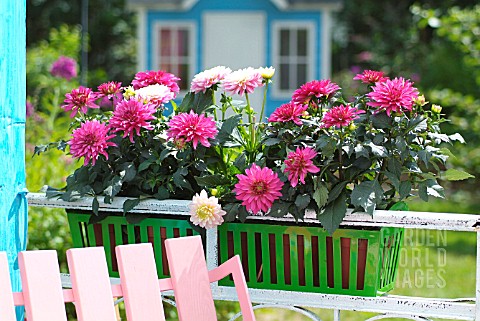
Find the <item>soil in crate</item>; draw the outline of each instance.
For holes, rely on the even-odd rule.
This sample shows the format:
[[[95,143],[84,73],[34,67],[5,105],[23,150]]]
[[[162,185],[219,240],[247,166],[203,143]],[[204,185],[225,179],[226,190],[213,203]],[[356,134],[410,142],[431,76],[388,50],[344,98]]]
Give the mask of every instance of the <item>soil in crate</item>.
[[[223,263],[235,254],[240,255],[248,286],[252,288],[285,290],[367,296],[376,296],[391,290],[395,282],[403,233],[403,229],[390,227],[363,229],[340,229],[330,236],[322,227],[314,226],[260,224],[256,223],[225,223],[218,228],[219,262]],[[233,286],[232,280],[228,278],[220,281],[220,285]]]

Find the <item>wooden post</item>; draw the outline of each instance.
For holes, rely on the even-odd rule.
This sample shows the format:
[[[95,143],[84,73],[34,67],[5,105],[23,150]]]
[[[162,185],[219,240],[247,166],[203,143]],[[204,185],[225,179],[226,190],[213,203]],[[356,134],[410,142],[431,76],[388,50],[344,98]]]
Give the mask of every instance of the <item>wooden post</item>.
[[[14,291],[19,291],[21,287],[17,259],[17,253],[26,247],[27,210],[25,182],[25,123],[26,113],[25,109],[26,87],[26,69],[25,65],[26,53],[26,0],[0,0],[0,251],[7,251],[10,272],[12,276],[12,286]],[[23,320],[22,306],[17,311],[17,320]]]

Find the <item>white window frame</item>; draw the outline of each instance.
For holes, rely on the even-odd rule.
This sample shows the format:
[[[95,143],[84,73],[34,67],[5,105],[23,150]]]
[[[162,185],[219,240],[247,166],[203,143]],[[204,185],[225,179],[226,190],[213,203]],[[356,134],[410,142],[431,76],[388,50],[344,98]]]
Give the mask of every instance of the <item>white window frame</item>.
[[[271,48],[272,62],[273,66],[279,71],[280,69],[280,64],[287,59],[287,63],[292,64],[296,64],[303,62],[307,64],[306,73],[306,82],[310,81],[314,79],[314,72],[316,69],[316,65],[315,48],[317,48],[317,37],[315,37],[317,31],[314,21],[299,21],[281,20],[273,22],[271,26],[272,38]],[[307,29],[307,43],[309,44],[306,58],[300,61],[298,56],[284,57],[280,57],[280,30],[287,29],[292,30],[303,29]],[[285,90],[280,89],[280,84],[281,80],[275,77],[280,77],[280,73],[277,73],[273,80],[272,91],[272,96],[275,98],[286,99],[291,98],[293,91],[298,88],[292,88]],[[297,51],[296,47],[297,43],[294,44],[291,40],[289,53]],[[290,68],[290,74],[296,73],[296,69]]]
[[[197,54],[197,34],[196,25],[193,21],[171,20],[163,20],[155,23],[152,35],[152,65],[154,70],[159,70],[162,62],[161,59],[161,54],[159,46],[159,38],[160,30],[167,28],[173,30],[181,28],[188,30],[189,55],[184,61],[180,61],[181,58],[177,56],[171,56],[172,60],[168,62],[177,65],[180,63],[185,62],[189,64],[188,72],[189,74],[189,79],[186,79],[187,84],[187,88],[182,88],[180,92],[182,96],[188,92],[191,79],[192,79],[196,72]],[[174,43],[172,47],[176,48],[175,39],[173,39]],[[173,71],[169,71],[179,77],[179,75]]]

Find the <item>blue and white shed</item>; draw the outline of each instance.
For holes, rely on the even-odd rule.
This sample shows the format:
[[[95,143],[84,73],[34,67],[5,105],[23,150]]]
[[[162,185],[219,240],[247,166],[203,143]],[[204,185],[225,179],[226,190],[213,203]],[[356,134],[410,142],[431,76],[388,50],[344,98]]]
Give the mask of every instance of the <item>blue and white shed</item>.
[[[293,91],[308,80],[329,78],[331,67],[331,46],[332,12],[340,8],[342,2],[337,0],[143,0],[128,0],[129,7],[138,12],[138,70],[164,70],[174,73],[182,79],[181,88],[187,91],[189,82],[195,74],[205,69],[220,65],[229,66],[232,70],[248,67],[274,66],[276,70],[274,82],[267,101],[267,115],[281,104],[289,101]]]

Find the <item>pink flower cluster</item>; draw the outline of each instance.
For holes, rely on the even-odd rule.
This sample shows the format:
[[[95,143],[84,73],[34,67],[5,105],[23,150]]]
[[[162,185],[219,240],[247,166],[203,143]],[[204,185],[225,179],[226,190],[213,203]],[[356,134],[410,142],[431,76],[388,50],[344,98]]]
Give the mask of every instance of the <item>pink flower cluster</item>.
[[[129,137],[130,142],[134,143],[134,136],[141,136],[141,130],[153,130],[152,120],[156,119],[155,114],[163,105],[175,97],[179,90],[177,82],[179,79],[172,74],[161,71],[138,72],[132,82],[133,87],[123,88],[120,82],[107,82],[98,86],[98,93],[82,86],[67,93],[62,108],[66,111],[71,111],[70,117],[74,117],[80,112],[87,115],[88,110],[100,108],[96,100],[101,99],[100,105],[105,106],[108,101],[114,105],[113,114],[107,125],[96,120],[83,122],[79,128],[75,130],[69,143],[71,154],[75,157],[85,157],[85,166],[90,162],[94,165],[99,156],[103,155],[107,158],[106,148],[116,145],[108,140],[115,137],[114,133],[123,133],[123,138]],[[134,86],[138,91],[133,91]],[[125,93],[121,92],[125,89]]]
[[[278,178],[278,174],[273,172],[270,168],[267,167],[261,168],[254,163],[250,168],[245,171],[245,175],[241,174],[237,175],[239,181],[235,186],[234,191],[238,200],[241,200],[246,209],[254,214],[259,214],[260,212],[267,213],[274,201],[278,199],[282,195],[281,190],[283,186],[283,182]]]
[[[199,143],[206,147],[210,147],[211,145],[208,139],[214,139],[218,132],[215,121],[211,117],[206,117],[202,114],[196,114],[192,109],[189,113],[181,113],[175,116],[169,121],[168,126],[167,135],[170,140],[179,141],[177,140],[182,139],[186,142],[193,142],[193,148],[196,149]]]
[[[372,91],[366,95],[373,101],[368,102],[367,105],[378,108],[379,111],[385,110],[389,117],[393,111],[393,113],[398,113],[407,111],[411,111],[415,101],[418,97],[419,93],[417,88],[413,87],[413,83],[401,77],[392,80],[388,79],[382,82],[378,82],[372,87]]]
[[[294,92],[292,96],[292,101],[299,104],[308,104],[315,98],[319,99],[324,98],[328,99],[336,92],[341,88],[335,83],[327,79],[324,80],[316,80],[306,83]]]
[[[326,128],[335,127],[339,128],[348,126],[352,121],[359,118],[359,114],[365,113],[365,110],[359,110],[355,108],[348,105],[340,105],[330,108],[323,116],[322,122],[323,122],[321,127]]]
[[[93,166],[101,154],[108,160],[108,154],[105,150],[111,146],[117,146],[112,142],[108,142],[116,135],[108,135],[109,129],[105,124],[101,123],[97,120],[90,121],[87,121],[81,125],[81,127],[74,130],[72,134],[72,138],[68,143],[70,147],[70,152],[73,156],[78,158],[85,157],[84,166],[91,162]]]
[[[135,76],[132,82],[132,86],[133,86],[135,90],[152,85],[158,84],[160,85],[164,85],[170,88],[170,91],[176,94],[180,91],[178,84],[179,78],[172,74],[161,70],[157,71],[138,72]]]
[[[205,93],[209,88],[216,89],[219,85],[228,93],[233,94],[237,94],[241,96],[245,94],[250,94],[254,92],[255,88],[262,86],[272,78],[275,71],[273,67],[255,69],[251,67],[237,70],[232,72],[232,70],[224,66],[217,66],[199,73],[195,75],[191,83],[191,87],[190,91],[196,93],[202,92]]]
[[[52,76],[63,78],[69,81],[72,78],[76,77],[77,75],[76,61],[72,58],[63,56],[60,56],[52,65],[50,69],[50,72]]]

